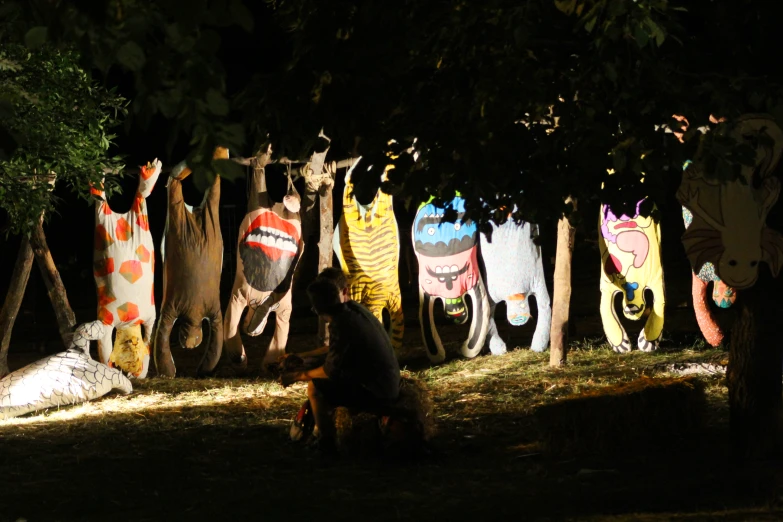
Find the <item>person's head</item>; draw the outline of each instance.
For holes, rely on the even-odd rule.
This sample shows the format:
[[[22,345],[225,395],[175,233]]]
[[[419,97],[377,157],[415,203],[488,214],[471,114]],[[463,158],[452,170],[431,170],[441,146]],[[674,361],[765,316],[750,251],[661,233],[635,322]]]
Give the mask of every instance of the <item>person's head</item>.
[[[334,282],[325,278],[318,277],[308,286],[307,291],[309,297],[314,311],[321,317],[329,322],[335,313],[340,307],[342,303],[340,296],[340,290]]]
[[[316,279],[322,279],[330,281],[338,287],[340,294],[340,302],[343,303],[350,301],[350,293],[347,278],[342,270],[336,267],[328,267],[321,272]]]

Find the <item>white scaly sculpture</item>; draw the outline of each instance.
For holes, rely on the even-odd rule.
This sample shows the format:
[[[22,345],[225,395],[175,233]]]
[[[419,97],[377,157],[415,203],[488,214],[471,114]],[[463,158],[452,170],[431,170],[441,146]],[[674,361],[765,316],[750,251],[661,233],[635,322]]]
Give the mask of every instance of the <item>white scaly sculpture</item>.
[[[0,380],[0,419],[7,419],[47,408],[81,403],[101,397],[115,389],[125,394],[132,393],[132,385],[129,379],[120,371],[92,359],[89,355],[89,341],[101,339],[103,331],[90,323],[79,325],[74,334],[71,347],[67,350],[40,360],[13,372]]]

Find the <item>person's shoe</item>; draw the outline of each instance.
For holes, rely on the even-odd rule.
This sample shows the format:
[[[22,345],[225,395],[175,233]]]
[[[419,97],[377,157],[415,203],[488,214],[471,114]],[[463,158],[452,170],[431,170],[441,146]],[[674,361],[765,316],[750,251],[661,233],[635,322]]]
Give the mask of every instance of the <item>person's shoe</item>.
[[[313,432],[315,424],[313,415],[309,400],[306,400],[303,404],[299,411],[291,423],[289,430],[289,436],[292,441],[297,442],[307,439]]]

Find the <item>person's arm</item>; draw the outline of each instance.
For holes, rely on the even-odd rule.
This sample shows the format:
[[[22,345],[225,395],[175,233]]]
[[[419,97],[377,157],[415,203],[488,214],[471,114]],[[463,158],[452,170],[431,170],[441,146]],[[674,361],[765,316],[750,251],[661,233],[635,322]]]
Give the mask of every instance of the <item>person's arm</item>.
[[[293,354],[285,354],[280,357],[281,361],[290,356],[291,355],[295,355],[301,358],[313,357],[325,354],[328,352],[329,348],[328,346],[321,346],[321,347],[305,352]]]
[[[290,372],[282,374],[280,378],[280,383],[283,387],[287,387],[296,382],[305,381],[309,381],[315,379],[328,379],[328,376],[325,371],[323,366],[321,366],[316,368],[299,372]]]

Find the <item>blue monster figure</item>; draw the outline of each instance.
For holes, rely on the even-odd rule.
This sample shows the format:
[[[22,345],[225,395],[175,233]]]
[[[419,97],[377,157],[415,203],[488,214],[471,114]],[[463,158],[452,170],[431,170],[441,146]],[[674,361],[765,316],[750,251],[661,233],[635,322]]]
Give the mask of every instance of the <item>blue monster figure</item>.
[[[423,336],[428,355],[434,363],[445,360],[445,351],[434,324],[433,315],[434,303],[438,298],[444,301],[446,314],[459,323],[465,323],[469,317],[464,295],[470,295],[474,308],[474,315],[469,337],[462,346],[462,354],[466,357],[475,357],[482,349],[489,325],[489,304],[478,261],[478,233],[476,225],[470,221],[463,221],[464,209],[464,200],[458,196],[447,205],[458,213],[455,223],[443,222],[445,209],[431,204],[432,199],[420,207],[414,219],[412,235],[414,248],[419,266],[420,308],[419,313]]]

